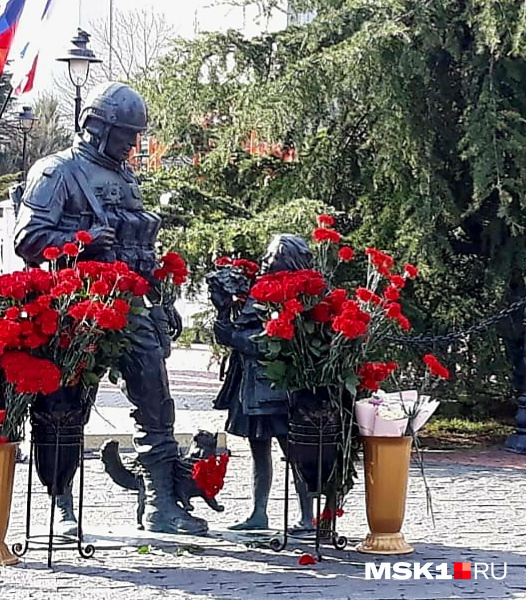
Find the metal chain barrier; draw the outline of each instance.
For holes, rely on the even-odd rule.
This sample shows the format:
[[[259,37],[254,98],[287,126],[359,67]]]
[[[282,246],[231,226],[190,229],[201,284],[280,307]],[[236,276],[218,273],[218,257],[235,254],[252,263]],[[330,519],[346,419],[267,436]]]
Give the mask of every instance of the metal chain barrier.
[[[495,315],[485,318],[478,323],[462,331],[453,332],[445,335],[439,335],[435,336],[422,334],[417,336],[396,336],[388,335],[382,336],[382,340],[385,340],[389,342],[400,343],[407,345],[423,345],[425,346],[451,344],[462,340],[467,336],[474,333],[481,333],[488,330],[497,323],[511,315],[521,308],[526,306],[526,297],[515,302]]]

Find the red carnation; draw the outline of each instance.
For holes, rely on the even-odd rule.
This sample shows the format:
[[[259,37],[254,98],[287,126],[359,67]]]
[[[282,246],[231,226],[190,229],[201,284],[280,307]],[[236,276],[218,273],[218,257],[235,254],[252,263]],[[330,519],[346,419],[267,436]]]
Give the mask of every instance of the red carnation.
[[[300,556],[298,560],[298,564],[301,566],[307,566],[317,564],[317,562],[316,558],[311,555],[307,553],[305,553]]]
[[[385,299],[391,301],[395,301],[400,299],[400,294],[398,289],[392,285],[390,285],[385,289],[384,294]]]
[[[61,371],[58,366],[49,360],[35,357],[28,353],[17,351],[12,351],[4,354],[0,359],[0,365],[4,371],[6,381],[14,385],[16,393],[25,394],[35,394],[39,393],[50,394],[56,391],[60,388],[61,376]]]
[[[341,312],[343,305],[347,299],[347,290],[340,288],[336,288],[329,293],[325,298],[324,301],[328,303],[330,307],[332,315],[337,315]]]
[[[93,242],[93,238],[92,236],[89,232],[81,230],[82,231],[78,231],[75,235],[75,238],[78,242],[82,244],[87,245],[91,244]]]
[[[244,259],[237,259],[232,262],[232,267],[236,267],[242,270],[246,277],[250,279],[255,277],[259,270],[259,265],[251,261]]]
[[[313,307],[309,313],[309,315],[315,322],[324,323],[330,321],[331,317],[331,307],[327,302],[323,301]]]
[[[339,332],[345,337],[349,339],[355,339],[366,335],[368,331],[368,325],[363,321],[352,317],[348,318],[342,314],[339,316],[334,318],[332,326],[335,332]]]
[[[333,227],[335,223],[335,218],[330,215],[324,214],[317,216],[317,221],[318,225],[322,226]]]
[[[122,330],[126,326],[127,322],[127,317],[122,313],[117,311],[112,308],[104,308],[95,313],[95,319],[97,323],[100,327],[104,329],[115,330]]]
[[[375,305],[379,305],[382,301],[380,297],[367,288],[359,287],[356,290],[356,297],[363,302],[370,302]]]
[[[450,377],[450,372],[434,355],[430,354],[423,355],[423,360],[426,365],[429,369],[432,374],[442,378],[447,379]]]
[[[176,252],[174,252],[170,251],[165,254],[160,260],[163,264],[174,265],[178,266],[182,264],[183,266],[185,263],[181,256]]]
[[[47,294],[50,290],[54,282],[54,274],[43,270],[39,268],[33,268],[28,271],[30,280],[30,284],[33,291],[40,293]]]
[[[278,318],[270,320],[265,323],[265,330],[268,336],[272,337],[276,337],[287,340],[291,340],[294,336],[295,328],[292,322],[295,316],[285,312],[279,315]]]
[[[313,234],[312,233],[313,239],[317,242],[325,242],[327,241],[333,243],[339,243],[341,240],[341,235],[336,231],[322,227],[323,228],[318,228],[314,229]]]
[[[47,344],[48,342],[48,336],[37,332],[28,334],[23,341],[21,345],[26,348],[31,349],[36,349]]]
[[[129,312],[130,308],[130,307],[129,303],[121,299],[115,299],[113,303],[113,308],[118,312],[123,314],[127,314]]]
[[[79,279],[77,270],[76,269],[70,268],[63,268],[58,271],[57,276],[59,281],[65,281],[73,279]]]
[[[46,260],[53,261],[57,259],[61,254],[61,252],[59,248],[55,246],[50,246],[46,248],[45,248],[43,252],[43,256]]]
[[[74,243],[72,242],[68,242],[63,245],[62,249],[63,253],[67,255],[67,256],[74,257],[78,255],[80,251],[78,246]]]
[[[84,319],[93,318],[99,310],[103,309],[104,306],[102,302],[88,300],[84,300],[70,306],[67,311],[68,315],[72,317],[73,319],[81,321]]]
[[[60,283],[51,290],[51,295],[55,298],[65,295],[69,295],[82,288],[82,280],[67,280],[61,283]]]
[[[222,266],[230,265],[232,263],[232,259],[226,255],[215,260],[215,265],[219,267]]]
[[[158,268],[153,271],[153,277],[158,280],[162,281],[166,280],[169,274],[167,270],[163,267],[159,268]]]
[[[406,331],[410,330],[411,326],[411,324],[407,317],[403,315],[399,315],[396,319],[396,320],[402,329],[402,330]]]
[[[110,290],[109,286],[106,282],[101,280],[97,280],[92,283],[90,290],[91,294],[103,296],[108,294]]]
[[[405,285],[405,278],[399,275],[392,275],[390,278],[391,284],[398,289],[402,289]]]
[[[15,320],[19,317],[20,313],[20,309],[17,307],[11,307],[6,310],[5,316],[6,318],[11,320]]]
[[[19,344],[19,337],[22,333],[23,329],[23,324],[9,319],[0,319],[0,350],[8,346],[15,346]],[[32,331],[32,324],[27,322]]]
[[[124,292],[131,291],[133,287],[133,282],[131,278],[129,277],[120,277],[117,282],[117,288],[119,291]]]
[[[386,316],[390,318],[397,319],[401,314],[402,309],[400,304],[395,302],[388,303],[385,308]]]
[[[369,258],[370,262],[374,265],[379,273],[387,277],[391,276],[390,275],[390,271],[394,265],[394,259],[389,255],[381,251],[374,248],[366,248],[365,253]]]
[[[173,277],[173,284],[179,285],[183,284],[186,280],[188,272],[184,259],[176,252],[169,252],[160,259],[162,266],[162,270]]]
[[[23,310],[26,314],[30,316],[34,316],[38,315],[41,311],[41,306],[35,302],[30,302],[32,303],[27,303],[23,306]]]
[[[296,314],[302,312],[303,312],[304,308],[303,304],[301,302],[296,299],[292,299],[287,301],[284,303],[284,308],[286,313]]]
[[[134,281],[132,291],[135,296],[144,296],[150,289],[150,285],[145,279],[141,277],[137,277]]]
[[[326,283],[321,272],[314,270],[304,270],[295,272],[297,273],[296,283],[299,294],[306,294],[310,296],[318,296],[326,287]]]
[[[408,278],[413,279],[417,277],[418,273],[418,268],[415,266],[408,263],[407,262],[404,266],[404,273]]]
[[[354,251],[351,247],[347,246],[342,246],[339,250],[338,255],[340,260],[344,262],[348,262],[352,260],[354,256]]]
[[[333,319],[332,328],[334,331],[339,332],[345,337],[349,339],[353,339],[364,336],[368,333],[368,325],[371,318],[369,314],[361,310],[357,301],[347,300],[342,305],[340,314]]]
[[[48,294],[43,294],[45,295],[39,296],[36,300],[36,304],[43,308],[49,308],[50,305],[52,300],[52,296]]]
[[[380,383],[390,376],[393,371],[397,369],[398,365],[394,362],[384,363],[376,363],[368,362],[360,366],[357,372],[360,379],[360,387],[373,391],[377,391]]]
[[[283,281],[280,281],[272,275],[265,275],[258,280],[250,290],[250,295],[258,301],[263,302],[281,303],[288,299],[286,296],[286,292],[284,288]]]
[[[54,335],[57,331],[58,327],[58,323],[60,315],[59,311],[49,308],[43,308],[43,309],[39,316],[36,318],[35,322],[39,327],[43,334],[50,335]]]

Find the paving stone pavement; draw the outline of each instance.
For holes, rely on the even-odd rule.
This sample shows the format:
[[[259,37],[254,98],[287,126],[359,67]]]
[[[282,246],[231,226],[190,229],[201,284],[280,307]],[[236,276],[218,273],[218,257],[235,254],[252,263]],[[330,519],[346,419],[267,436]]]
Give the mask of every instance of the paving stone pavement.
[[[306,568],[298,565],[299,554],[312,548],[308,542],[294,541],[284,552],[276,553],[264,546],[272,533],[255,536],[234,534],[225,530],[226,526],[247,515],[250,507],[250,457],[245,441],[229,437],[232,454],[224,490],[219,497],[225,508],[225,513],[215,513],[197,499],[195,513],[209,520],[210,535],[206,537],[164,536],[137,533],[134,529],[134,495],[119,488],[108,479],[97,458],[86,460],[85,525],[88,541],[95,538],[97,550],[93,559],[82,559],[73,551],[56,551],[52,569],[46,569],[44,552],[30,549],[21,565],[0,570],[0,600],[36,600],[67,599],[112,600],[123,597],[132,600],[155,600],[163,598],[178,600],[257,600],[268,598],[341,600],[346,599],[374,600],[464,598],[483,599],[526,599],[526,509],[523,492],[524,472],[508,467],[461,464],[462,454],[455,463],[450,452],[445,457],[434,453],[427,459],[426,478],[432,493],[435,522],[427,515],[423,482],[416,467],[412,470],[404,531],[407,539],[415,545],[416,553],[403,557],[370,557],[356,553],[352,547],[367,532],[362,476],[350,494],[339,526],[340,532],[350,538],[350,545],[344,552],[324,547],[324,561]],[[399,560],[440,563],[447,562],[450,574],[456,561],[495,563],[495,576],[503,575],[503,563],[507,563],[507,574],[504,580],[478,578],[474,580],[368,580],[364,578],[366,562],[395,562]],[[9,542],[22,540],[26,483],[28,468],[25,463],[17,467]],[[275,447],[275,483],[270,503],[271,526],[279,530],[283,506],[284,466]],[[48,501],[44,493],[37,493],[33,520],[45,524]],[[125,530],[129,539],[122,538]]]

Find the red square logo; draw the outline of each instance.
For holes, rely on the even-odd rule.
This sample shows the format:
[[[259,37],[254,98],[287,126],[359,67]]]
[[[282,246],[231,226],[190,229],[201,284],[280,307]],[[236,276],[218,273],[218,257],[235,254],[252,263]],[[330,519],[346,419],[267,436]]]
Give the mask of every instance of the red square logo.
[[[454,579],[471,579],[471,562],[454,562]]]

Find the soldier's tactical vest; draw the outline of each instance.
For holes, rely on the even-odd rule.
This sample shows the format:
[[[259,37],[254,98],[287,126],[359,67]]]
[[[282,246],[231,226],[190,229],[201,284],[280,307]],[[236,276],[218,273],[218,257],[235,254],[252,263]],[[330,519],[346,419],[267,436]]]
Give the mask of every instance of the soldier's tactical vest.
[[[115,230],[116,242],[111,252],[90,257],[98,260],[110,261],[120,260],[128,264],[130,268],[144,275],[150,275],[155,266],[155,245],[161,222],[160,216],[152,212],[144,210],[136,178],[130,171],[118,172],[92,162],[89,163],[89,169],[82,169],[82,159],[76,158],[70,164],[80,166],[84,173],[89,173],[89,177],[75,181],[75,189],[66,202],[60,225],[67,230],[88,230],[93,226],[102,225],[92,205],[82,188],[89,185],[90,191],[102,210],[109,226]]]

